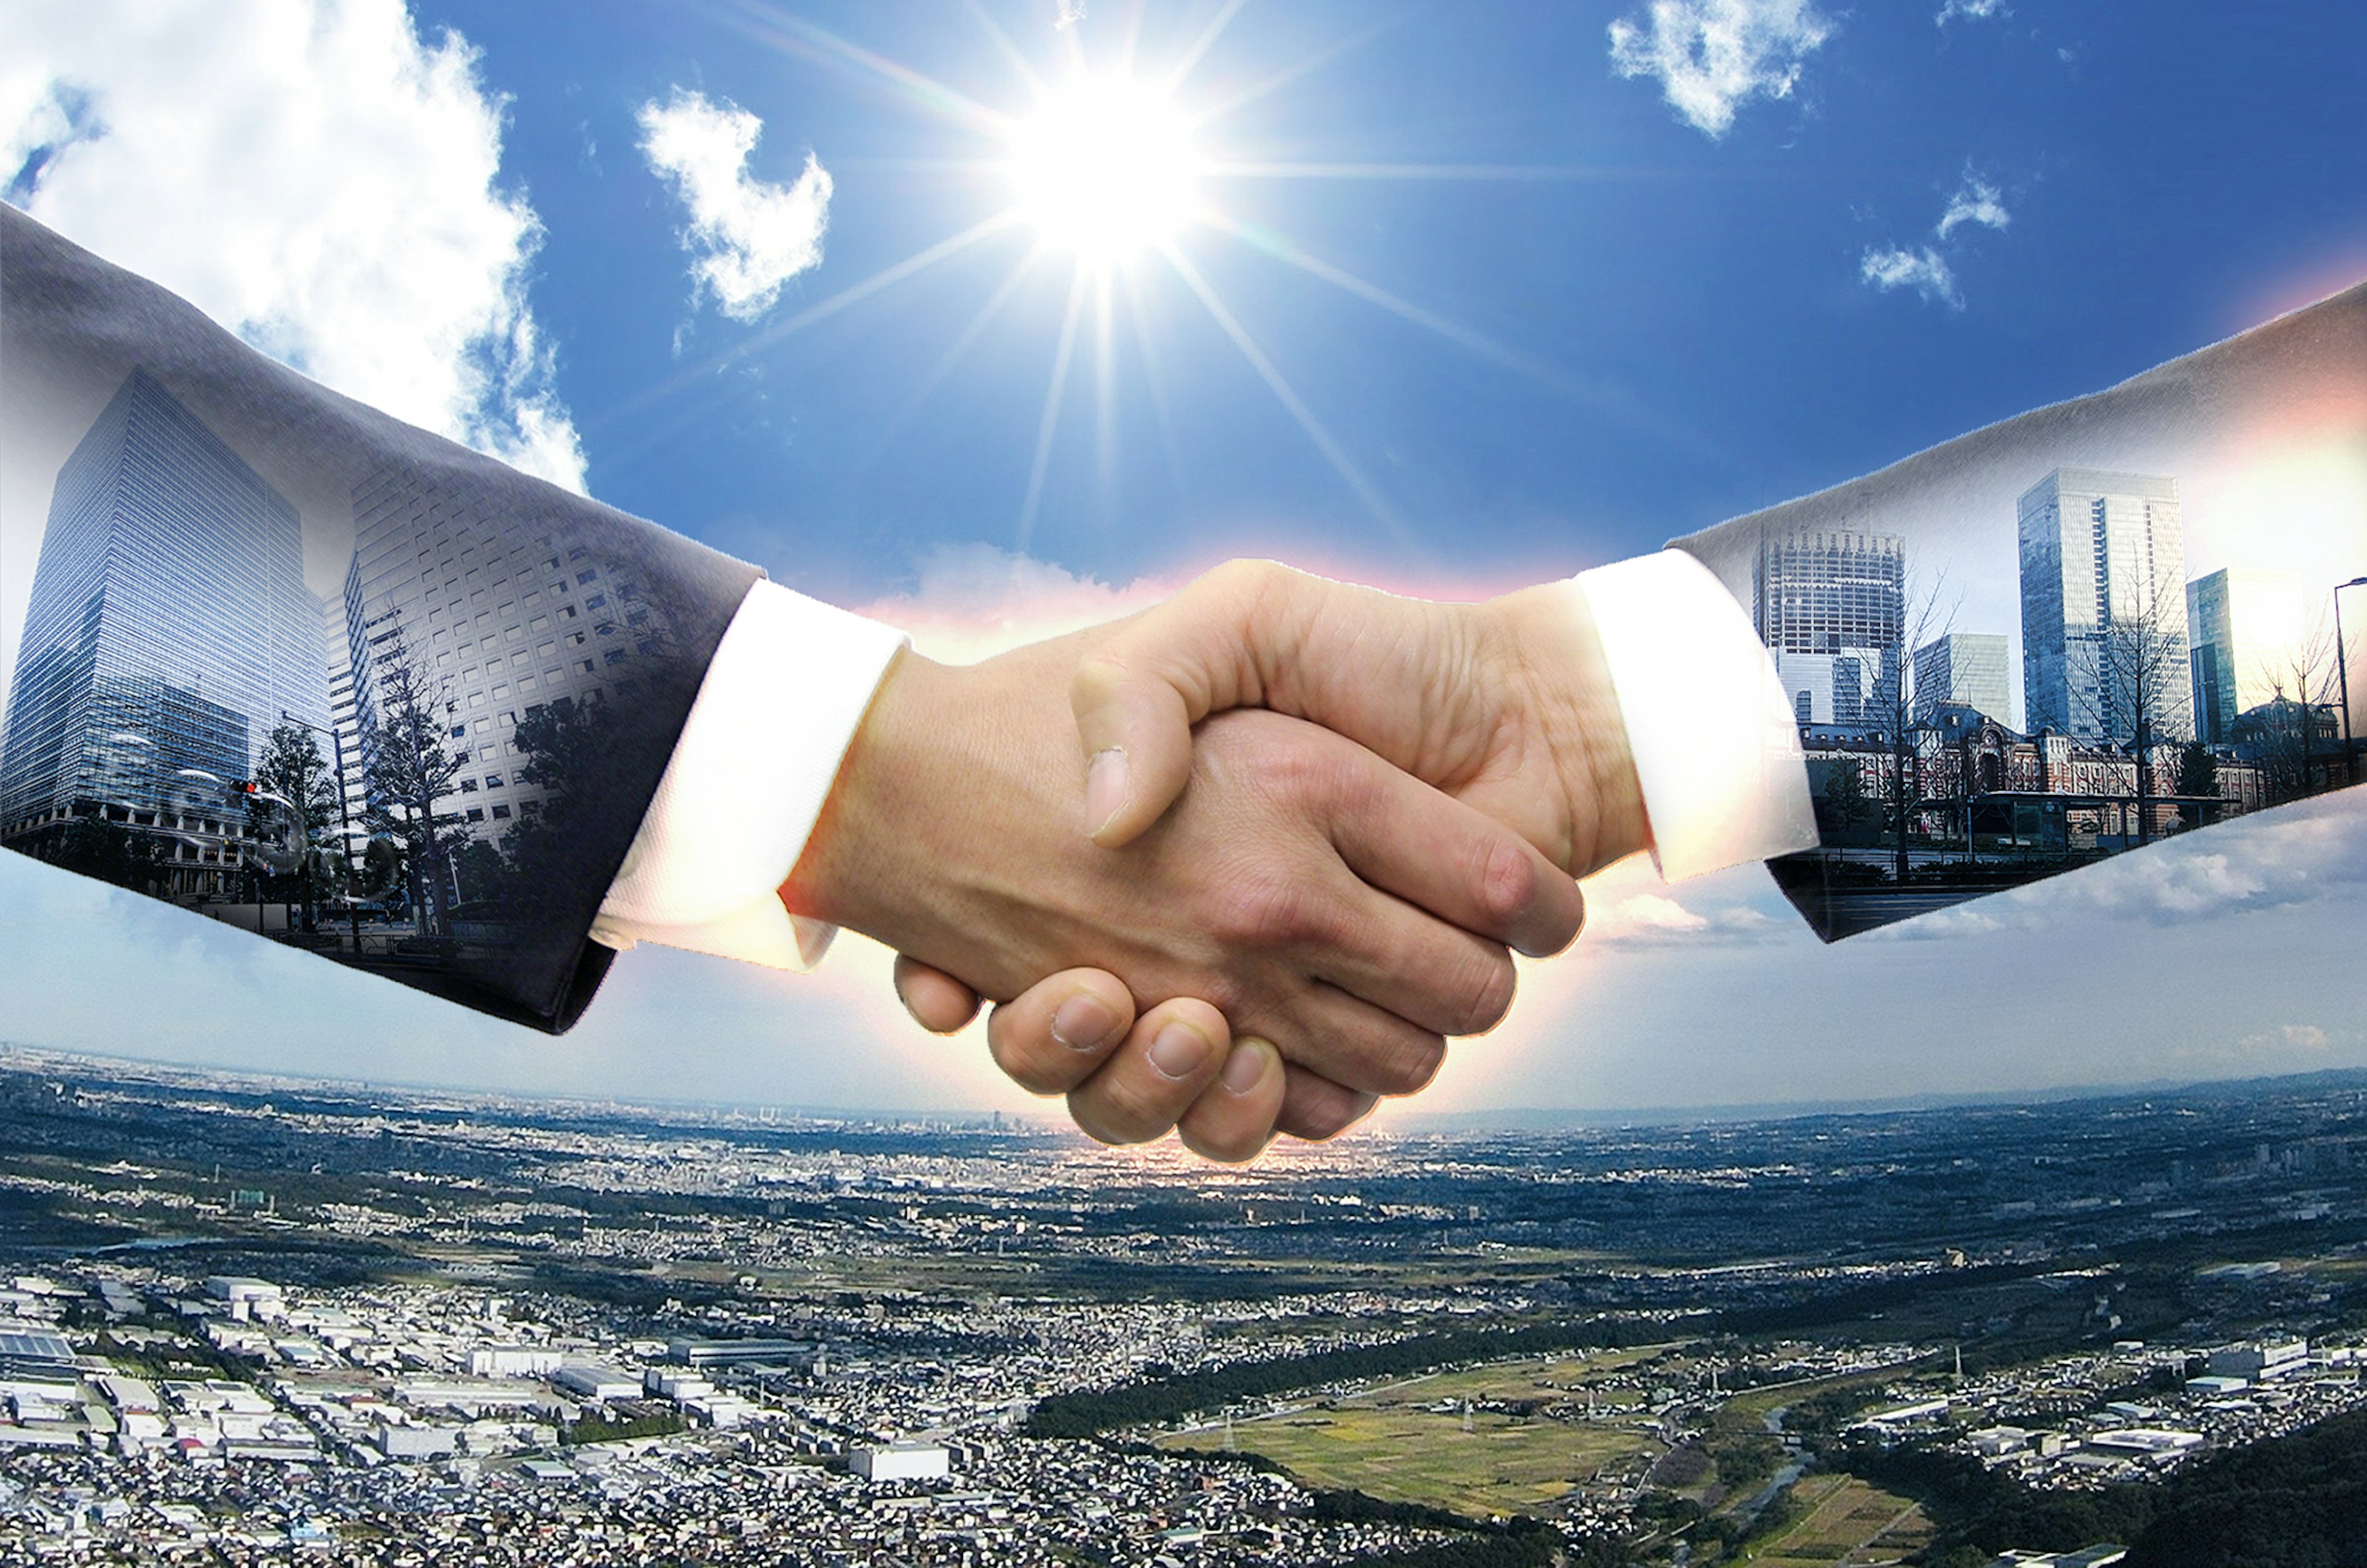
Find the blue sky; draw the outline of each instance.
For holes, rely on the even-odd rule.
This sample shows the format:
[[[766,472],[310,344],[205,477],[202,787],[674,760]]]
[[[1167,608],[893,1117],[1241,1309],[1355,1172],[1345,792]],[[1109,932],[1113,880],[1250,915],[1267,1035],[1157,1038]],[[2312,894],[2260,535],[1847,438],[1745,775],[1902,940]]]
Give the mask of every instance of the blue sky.
[[[1988,421],[2099,387],[2235,330],[2367,255],[2367,147],[2353,120],[2367,21],[2355,8],[2025,3],[1938,23],[1939,2],[1827,8],[1825,41],[1767,66],[1798,73],[1786,96],[1746,96],[1717,138],[1681,118],[1651,78],[1616,74],[1605,29],[1636,8],[1597,5],[1246,5],[1178,92],[1196,107],[1335,49],[1335,57],[1206,128],[1218,156],[1278,163],[1507,166],[1531,179],[1223,179],[1206,186],[1213,205],[1536,365],[1525,376],[1205,227],[1179,243],[1384,502],[1394,527],[1338,476],[1172,271],[1154,257],[1138,269],[1173,441],[1171,459],[1137,342],[1118,326],[1114,462],[1102,476],[1089,353],[1070,376],[1029,553],[1109,581],[1189,570],[1243,549],[1319,557],[1368,575],[1511,578],[1584,565],[1858,473]],[[808,307],[963,229],[1009,199],[999,175],[941,167],[999,155],[990,137],[752,7],[589,6],[563,28],[541,7],[423,6],[481,49],[485,82],[511,96],[503,166],[547,226],[532,294],[584,440],[594,493],[761,560],[782,578],[856,598],[906,584],[932,543],[980,541],[1014,548],[1067,293],[1066,268],[1047,259],[943,383],[914,409],[923,380],[1031,243],[1010,231],[685,387],[655,393]],[[636,109],[685,86],[762,119],[752,175],[787,183],[812,153],[835,181],[821,264],[790,281],[767,320],[741,324],[689,299],[678,203],[637,152]],[[1025,112],[1028,86],[959,7],[929,1],[788,6],[787,14],[1000,110]],[[1068,35],[1033,1],[985,9],[1039,72],[1055,73],[1071,37],[1090,60],[1118,55],[1132,6],[1103,0]],[[1954,271],[1962,306],[1862,280],[1868,252],[1932,247]],[[1139,58],[1172,61],[1219,7],[1150,6]],[[1992,188],[2010,223],[1931,231],[1968,181]]]
[[[2351,6],[1761,0],[1434,5],[1195,0],[1142,7],[1138,70],[1170,64],[1231,12],[1176,94],[1188,111],[1244,100],[1197,133],[1200,154],[1232,164],[1358,166],[1361,176],[1208,178],[1176,249],[1298,404],[1295,413],[1168,262],[1148,254],[1116,282],[1106,378],[1090,307],[1047,419],[1073,273],[1017,224],[797,328],[799,319],[1009,206],[991,115],[1028,113],[1026,77],[1116,59],[1137,7],[1101,0],[1064,28],[1059,0],[859,0],[794,6],[345,3],[308,7],[0,7],[0,183],[44,222],[175,288],[260,345],[341,388],[764,565],[779,580],[922,627],[927,647],[975,648],[1002,621],[1045,629],[1134,603],[1231,554],[1260,553],[1408,590],[1473,594],[1571,571],[1866,471],[1985,423],[2092,390],[2367,275],[2367,141],[2357,131],[2367,12]],[[1595,927],[1579,956],[1532,969],[1512,1024],[1455,1057],[1430,1104],[1652,1105],[2042,1088],[2367,1063],[2367,987],[2352,952],[2367,890],[2367,819],[2338,801],[1825,951],[1750,870],[1668,890],[1631,865],[1595,891]],[[0,1038],[282,1070],[806,1104],[1018,1107],[973,1040],[923,1041],[887,1011],[884,955],[852,943],[810,980],[651,952],[629,956],[585,1025],[555,1043],[0,857]],[[1836,1030],[1834,998],[1912,998],[1914,1019]],[[20,602],[30,563],[0,554],[0,611]],[[753,117],[753,152],[715,161],[732,114]],[[1972,1023],[1936,998],[2010,998]],[[698,190],[722,204],[707,237],[692,234]],[[947,354],[1015,276],[957,360]]]

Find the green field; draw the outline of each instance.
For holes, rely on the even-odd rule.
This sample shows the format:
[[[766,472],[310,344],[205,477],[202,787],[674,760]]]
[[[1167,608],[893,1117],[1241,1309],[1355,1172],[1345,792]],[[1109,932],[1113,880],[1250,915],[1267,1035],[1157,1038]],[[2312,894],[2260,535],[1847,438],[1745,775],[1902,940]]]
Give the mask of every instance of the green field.
[[[1235,1426],[1231,1446],[1275,1461],[1309,1485],[1357,1489],[1384,1499],[1431,1504],[1478,1516],[1546,1512],[1574,1488],[1602,1480],[1635,1478],[1666,1450],[1631,1409],[1639,1398],[1630,1391],[1606,1391],[1596,1399],[1597,1417],[1569,1419],[1462,1409],[1464,1402],[1584,1402],[1583,1386],[1597,1376],[1654,1355],[1654,1350],[1624,1350],[1470,1369],[1410,1380],[1321,1407],[1311,1405]],[[1164,1446],[1205,1450],[1222,1446],[1217,1433],[1204,1429],[1162,1439]]]
[[[1798,1482],[1791,1492],[1797,1512],[1792,1522],[1765,1539],[1753,1542],[1738,1561],[1767,1568],[1864,1568],[1897,1562],[1930,1541],[1932,1529],[1917,1505],[1850,1475],[1812,1475]]]

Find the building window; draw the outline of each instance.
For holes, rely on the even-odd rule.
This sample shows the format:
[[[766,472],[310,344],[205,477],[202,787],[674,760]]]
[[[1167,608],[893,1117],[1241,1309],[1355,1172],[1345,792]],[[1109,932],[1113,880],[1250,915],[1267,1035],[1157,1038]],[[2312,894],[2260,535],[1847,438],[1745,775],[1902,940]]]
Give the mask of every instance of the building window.
[[[511,807],[507,805],[496,804],[491,807],[492,817],[498,820],[505,820],[510,818],[512,815]]]
[[[586,608],[595,610],[603,608],[606,605],[606,595],[603,593],[596,593],[588,597],[584,603]]]
[[[467,819],[472,823],[481,823],[485,820],[485,814],[482,808],[477,807],[471,807],[467,810]]]
[[[460,789],[462,793],[476,793],[479,787],[478,781],[472,777],[460,779]]]
[[[578,585],[588,585],[596,581],[597,575],[596,571],[589,569],[576,572],[575,581]]]
[[[625,660],[629,656],[625,650],[620,649],[608,650],[605,656],[605,660],[607,665],[614,666]]]
[[[577,547],[570,549],[567,554],[568,560],[572,562],[585,559],[589,552],[585,547]]]
[[[595,672],[595,665],[593,660],[587,659],[576,661],[575,668],[583,673],[589,674]]]
[[[467,734],[467,727],[465,723],[452,726],[449,732],[452,739],[461,739]]]

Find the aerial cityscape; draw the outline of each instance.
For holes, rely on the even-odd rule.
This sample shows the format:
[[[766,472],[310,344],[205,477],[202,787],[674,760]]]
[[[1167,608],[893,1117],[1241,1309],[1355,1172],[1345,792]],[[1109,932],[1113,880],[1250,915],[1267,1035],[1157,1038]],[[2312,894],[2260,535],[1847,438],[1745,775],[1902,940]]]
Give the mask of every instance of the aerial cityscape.
[[[2036,1562],[2214,1562],[2214,1529],[2298,1530],[2222,1506],[2270,1467],[2297,1473],[2364,1430],[2367,1077],[2352,1073],[2039,1104],[1524,1133],[1377,1133],[1236,1170],[1196,1167],[1170,1147],[1119,1154],[1002,1116],[947,1122],[554,1102],[252,1078],[13,1050],[1,1059],[0,1557],[64,1562],[320,1562],[1341,1563],[1987,1563],[2013,1550]],[[2355,1517],[2367,1492],[2353,1465],[2317,1493],[2332,1517]]]

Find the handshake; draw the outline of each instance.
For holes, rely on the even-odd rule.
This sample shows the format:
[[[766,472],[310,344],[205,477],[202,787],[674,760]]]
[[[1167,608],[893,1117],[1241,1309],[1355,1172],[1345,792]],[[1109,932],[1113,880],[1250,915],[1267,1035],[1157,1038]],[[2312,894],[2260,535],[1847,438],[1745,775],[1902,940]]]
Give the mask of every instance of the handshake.
[[[949,1032],[994,998],[989,1042],[999,1066],[1031,1091],[1063,1094],[1079,1126],[1106,1143],[1145,1142],[1172,1130],[1204,1157],[1247,1160],[1280,1134],[1323,1139],[1433,1077],[1450,1036],[1484,1032],[1506,1015],[1515,990],[1511,952],[1541,956],[1569,946],[1584,919],[1577,878],[1648,845],[1651,839],[1617,697],[1584,589],[1555,582],[1471,605],[1422,603],[1244,560],[1218,568],[1150,612],[960,668],[902,654],[876,694],[807,849],[779,892],[790,913],[855,928],[898,949],[898,994],[925,1028]]]

